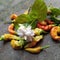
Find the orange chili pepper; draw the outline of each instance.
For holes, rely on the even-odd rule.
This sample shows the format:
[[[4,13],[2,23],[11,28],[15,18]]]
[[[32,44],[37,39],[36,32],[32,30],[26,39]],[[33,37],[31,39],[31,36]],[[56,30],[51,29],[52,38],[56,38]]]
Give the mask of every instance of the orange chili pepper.
[[[13,20],[17,18],[17,15],[16,14],[12,14],[10,17],[12,21]]]
[[[35,41],[33,41],[29,43],[23,48],[30,48],[36,46],[37,42]]]
[[[14,34],[16,34],[16,31],[14,31],[14,24],[10,24],[12,25],[9,25],[8,29],[9,33]]]
[[[60,31],[60,26],[56,26],[52,28],[50,32],[50,34],[53,39],[57,41],[60,41],[60,33],[59,35]]]

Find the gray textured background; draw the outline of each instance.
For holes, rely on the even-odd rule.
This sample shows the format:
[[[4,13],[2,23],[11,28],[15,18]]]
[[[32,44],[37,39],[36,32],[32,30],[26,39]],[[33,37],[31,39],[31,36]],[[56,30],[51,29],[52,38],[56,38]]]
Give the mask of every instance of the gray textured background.
[[[50,48],[46,49],[40,53],[38,54],[31,54],[27,52],[19,50],[17,51],[18,50],[13,50],[11,46],[10,47],[10,42],[6,43],[5,43],[2,41],[0,41],[0,60],[60,60],[60,43],[56,42],[52,40],[49,34],[47,34],[44,38],[42,42],[39,44],[43,46],[43,45],[47,45],[47,44],[51,45]],[[10,20],[9,16],[13,13],[16,13],[18,15],[22,13],[32,4],[34,0],[0,0],[0,35],[5,34],[3,33],[8,33],[7,28],[9,24],[4,24],[5,21],[9,21]],[[51,2],[53,6],[58,7],[60,8],[60,0],[45,0],[45,1],[48,6]]]

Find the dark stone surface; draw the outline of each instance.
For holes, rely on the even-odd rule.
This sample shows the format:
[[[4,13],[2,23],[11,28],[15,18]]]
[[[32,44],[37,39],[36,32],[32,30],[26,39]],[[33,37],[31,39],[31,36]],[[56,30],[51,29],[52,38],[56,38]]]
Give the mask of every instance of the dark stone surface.
[[[50,34],[47,34],[44,38],[42,42],[41,41],[40,45],[43,46],[48,44],[51,45],[50,48],[44,50],[40,53],[38,54],[31,54],[25,51],[21,50],[15,50],[11,47],[10,42],[5,43],[2,41],[0,41],[0,60],[60,60],[60,43],[56,42],[52,40]],[[34,0],[0,0],[0,35],[5,34],[3,33],[8,33],[7,28],[9,24],[5,24],[3,23],[10,20],[9,16],[13,13],[16,13],[18,15],[22,13],[32,4]],[[48,1],[50,0],[45,0],[47,4],[52,3],[54,3],[52,4],[56,7],[60,7],[60,0],[52,0]]]

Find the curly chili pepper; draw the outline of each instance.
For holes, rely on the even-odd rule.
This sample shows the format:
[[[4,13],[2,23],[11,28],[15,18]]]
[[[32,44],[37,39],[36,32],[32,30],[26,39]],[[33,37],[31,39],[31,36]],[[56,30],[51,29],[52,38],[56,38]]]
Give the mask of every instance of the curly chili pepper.
[[[15,30],[14,32],[14,24],[10,24],[12,25],[9,25],[8,29],[9,33],[13,34],[17,34]]]
[[[56,26],[52,28],[50,32],[51,37],[55,40],[60,41],[60,26]]]

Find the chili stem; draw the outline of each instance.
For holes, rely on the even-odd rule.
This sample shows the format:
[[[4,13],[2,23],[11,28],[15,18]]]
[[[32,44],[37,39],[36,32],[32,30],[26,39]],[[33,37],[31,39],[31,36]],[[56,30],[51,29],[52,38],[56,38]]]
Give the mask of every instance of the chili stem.
[[[2,37],[0,37],[0,41],[1,41],[5,38]]]
[[[41,50],[45,49],[50,47],[50,45],[46,45],[46,46],[41,47]]]

